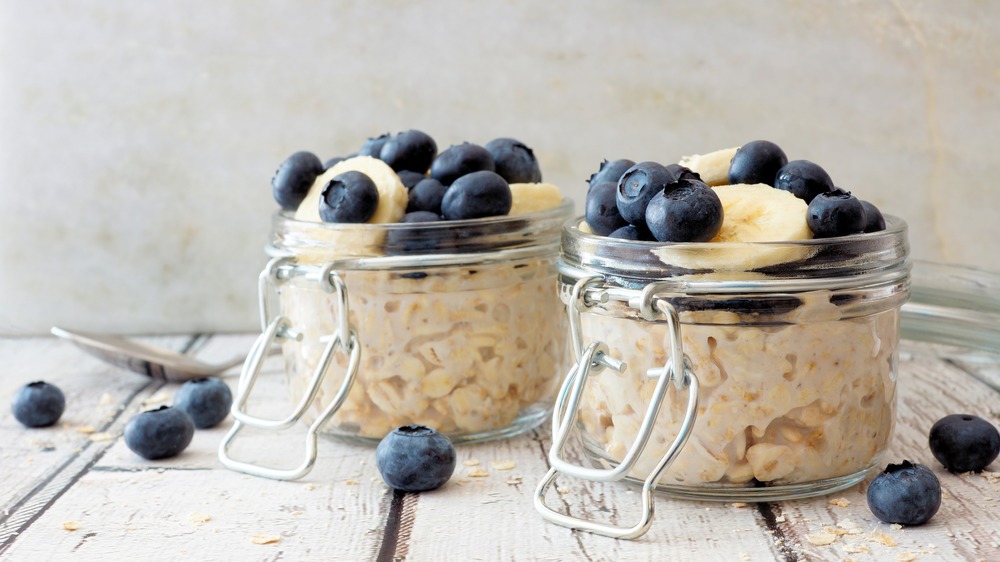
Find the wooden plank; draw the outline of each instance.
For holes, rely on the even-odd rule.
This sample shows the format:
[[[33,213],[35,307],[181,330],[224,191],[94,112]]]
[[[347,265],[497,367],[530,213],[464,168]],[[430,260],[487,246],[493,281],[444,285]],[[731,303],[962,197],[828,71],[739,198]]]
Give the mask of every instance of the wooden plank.
[[[194,560],[354,560],[372,558],[380,538],[379,527],[383,519],[380,507],[387,496],[384,489],[374,486],[349,486],[339,483],[304,484],[297,482],[270,482],[217,469],[156,468],[131,472],[92,470],[22,535],[8,554],[26,560],[43,553],[54,560],[81,558],[91,560],[170,559],[188,557]],[[65,522],[76,521],[77,531],[65,531]]]
[[[772,555],[768,536],[760,531],[755,510],[705,502],[673,501],[663,497],[655,498],[656,517],[651,531],[638,541],[620,541],[569,529],[545,522],[534,510],[532,500],[535,487],[548,468],[545,457],[550,445],[549,431],[541,430],[522,437],[501,442],[462,447],[459,451],[460,461],[456,475],[448,486],[432,493],[421,494],[407,553],[412,560],[667,560],[685,556],[722,560],[769,559]],[[548,496],[551,506],[569,513],[619,525],[629,525],[639,517],[640,496],[635,488],[621,484],[591,483],[562,478]],[[516,465],[512,470],[497,470],[510,460]],[[469,477],[478,470],[486,472],[489,476]],[[458,528],[461,535],[475,539],[465,541],[455,535]],[[479,462],[473,467],[464,466],[463,461]]]
[[[0,411],[0,437],[6,445],[0,451],[0,471],[4,484],[0,492],[0,501],[4,507],[0,520],[0,553],[9,541],[74,481],[92,460],[100,456],[111,443],[105,436],[107,430],[120,414],[121,408],[145,389],[159,384],[148,378],[108,366],[66,342],[52,338],[0,339],[0,356],[5,357],[5,376],[8,383],[0,389],[0,401],[10,405],[14,394],[23,384],[36,380],[45,380],[59,386],[66,397],[66,411],[57,425],[50,428],[25,428],[16,421],[7,406]],[[191,337],[146,338],[149,343],[180,349]]]

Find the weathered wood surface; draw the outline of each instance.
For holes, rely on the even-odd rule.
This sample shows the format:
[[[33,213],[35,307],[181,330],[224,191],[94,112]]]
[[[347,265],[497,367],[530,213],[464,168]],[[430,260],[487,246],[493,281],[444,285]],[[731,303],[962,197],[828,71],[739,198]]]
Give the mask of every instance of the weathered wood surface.
[[[19,385],[41,378],[58,384],[67,394],[68,409],[59,427],[42,430],[21,429],[5,406],[0,413],[3,513],[0,517],[0,558],[14,560],[280,560],[654,560],[677,559],[732,560],[1000,560],[1000,462],[983,474],[954,475],[941,470],[926,447],[929,425],[946,413],[969,412],[1000,423],[1000,364],[988,357],[941,360],[925,345],[911,346],[901,357],[898,426],[888,460],[909,459],[935,468],[946,494],[941,511],[928,525],[897,529],[876,520],[865,506],[864,484],[827,498],[746,506],[657,499],[653,529],[639,541],[617,541],[546,524],[535,512],[530,501],[535,484],[547,468],[548,428],[504,441],[459,448],[459,465],[452,480],[438,492],[394,496],[376,475],[373,449],[322,440],[317,468],[301,482],[275,482],[223,470],[216,458],[216,446],[229,425],[197,432],[191,447],[176,459],[149,463],[131,454],[119,437],[128,419],[143,407],[168,401],[176,388],[104,365],[59,340],[39,338],[0,340],[0,354],[6,359],[0,396],[6,403]],[[623,525],[638,513],[638,492],[624,485],[587,484],[563,478],[550,498],[575,515],[585,513]],[[238,455],[288,466],[297,464],[302,449],[301,429],[277,437],[248,432],[234,449]],[[219,361],[248,349],[250,336],[156,338],[155,342]],[[278,360],[265,369],[253,411],[277,416],[288,404]]]

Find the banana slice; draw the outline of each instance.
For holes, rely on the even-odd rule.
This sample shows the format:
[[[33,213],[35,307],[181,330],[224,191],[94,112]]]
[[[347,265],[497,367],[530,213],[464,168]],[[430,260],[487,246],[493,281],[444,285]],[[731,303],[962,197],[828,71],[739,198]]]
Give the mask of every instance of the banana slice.
[[[710,186],[716,186],[727,185],[730,163],[739,147],[734,147],[715,151],[704,155],[692,155],[682,157],[679,164],[699,174],[701,180]]]
[[[562,202],[562,196],[557,186],[547,183],[515,183],[510,185],[512,196],[512,206],[508,215],[521,215],[545,210],[556,207]]]
[[[375,212],[366,224],[389,223],[397,222],[405,213],[408,200],[408,193],[397,174],[386,164],[380,160],[367,156],[360,156],[339,162],[316,179],[309,192],[298,208],[295,215],[295,220],[322,223],[318,209],[320,196],[326,183],[335,176],[348,171],[356,171],[366,174],[375,184],[379,194],[379,202]],[[322,263],[341,257],[349,257],[378,255],[382,253],[380,247],[384,237],[384,231],[360,225],[318,225],[308,234],[311,238],[322,242],[322,246],[303,248],[298,259],[306,263]]]
[[[383,161],[367,156],[357,156],[338,163],[317,178],[306,197],[299,206],[294,219],[302,221],[322,222],[318,212],[319,201],[323,188],[333,177],[348,171],[357,171],[365,174],[373,180],[379,193],[379,204],[373,216],[366,222],[370,224],[398,222],[405,212],[408,198],[408,194],[397,174]]]
[[[762,184],[749,185],[739,184],[714,188],[723,205],[724,221],[719,233],[709,242],[701,245],[668,245],[651,251],[665,262],[693,270],[710,269],[717,271],[748,271],[806,258],[813,252],[812,248],[791,244],[778,244],[778,242],[792,242],[812,239],[812,233],[806,222],[807,204],[788,192]],[[763,242],[773,242],[776,244],[758,244]],[[721,243],[716,247],[711,247],[715,243]]]

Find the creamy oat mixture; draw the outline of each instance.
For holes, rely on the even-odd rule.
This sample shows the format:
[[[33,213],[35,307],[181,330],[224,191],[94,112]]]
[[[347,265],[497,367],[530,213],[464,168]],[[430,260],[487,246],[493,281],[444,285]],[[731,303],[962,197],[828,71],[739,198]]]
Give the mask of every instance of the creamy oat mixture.
[[[569,367],[564,308],[555,291],[553,257],[482,266],[429,269],[404,278],[406,272],[370,271],[340,272],[349,290],[350,321],[360,335],[361,355],[357,379],[346,400],[326,429],[338,434],[379,439],[396,427],[410,423],[427,425],[454,436],[501,429],[511,424],[520,414],[547,410],[559,380]],[[294,397],[303,395],[326,344],[319,339],[336,331],[336,299],[305,279],[293,279],[281,287],[281,310],[304,335],[301,342],[287,341],[284,351]],[[313,420],[339,388],[348,359],[339,353],[309,414]]]
[[[701,384],[698,416],[692,436],[660,481],[663,485],[741,484],[753,480],[777,484],[806,482],[857,473],[872,465],[891,437],[895,412],[895,371],[899,324],[898,308],[863,317],[843,319],[827,293],[818,291],[803,298],[803,303],[785,319],[800,322],[788,325],[740,325],[741,317],[731,312],[700,312],[697,319],[682,313],[682,342]],[[646,369],[663,366],[669,355],[668,325],[597,313],[582,314],[584,341],[604,340],[613,355],[629,364],[625,374],[605,370],[588,381],[579,418],[589,447],[605,458],[620,462],[633,441],[657,381],[645,377]],[[687,396],[671,387],[651,438],[632,474],[640,479],[648,475],[676,435],[684,414]]]

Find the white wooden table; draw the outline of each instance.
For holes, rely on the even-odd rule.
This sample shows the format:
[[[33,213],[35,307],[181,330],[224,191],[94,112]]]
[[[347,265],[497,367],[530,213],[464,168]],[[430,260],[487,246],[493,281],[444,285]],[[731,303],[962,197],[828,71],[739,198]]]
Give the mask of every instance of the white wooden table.
[[[0,430],[0,559],[19,560],[659,560],[1000,560],[1000,461],[981,474],[950,475],[936,463],[927,447],[926,433],[936,418],[963,411],[1000,423],[1000,364],[994,356],[977,362],[938,358],[925,344],[905,344],[900,369],[899,421],[888,460],[910,459],[934,468],[946,493],[939,513],[923,527],[901,528],[879,522],[867,509],[863,484],[833,496],[801,501],[743,505],[678,501],[658,496],[652,530],[638,541],[617,541],[544,523],[532,508],[532,490],[547,468],[548,431],[545,427],[515,439],[459,448],[459,464],[453,480],[437,491],[415,495],[394,494],[377,477],[373,449],[323,440],[316,469],[301,482],[275,482],[223,470],[216,458],[216,447],[230,424],[198,432],[188,450],[174,459],[150,463],[131,454],[120,438],[125,422],[140,409],[169,400],[176,388],[98,362],[69,344],[52,338],[1,339]],[[559,481],[558,499],[572,514],[589,514],[624,523],[635,519],[639,495],[628,486]],[[6,407],[18,386],[40,378],[58,384],[67,395],[67,410],[57,428],[31,430],[20,427]],[[224,359],[247,350],[252,336],[173,336],[145,340],[210,359]],[[249,434],[235,450],[246,457],[296,464],[302,441],[299,434],[276,438]],[[255,411],[280,410],[286,396],[278,362],[270,364],[259,395],[273,399]]]

